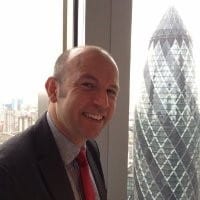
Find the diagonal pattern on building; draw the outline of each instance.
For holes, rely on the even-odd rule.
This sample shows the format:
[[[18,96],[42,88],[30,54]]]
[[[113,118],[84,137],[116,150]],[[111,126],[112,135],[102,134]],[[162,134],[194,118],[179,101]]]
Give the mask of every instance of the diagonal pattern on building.
[[[134,182],[135,186],[134,193],[134,199],[157,200],[175,200],[186,200],[199,199],[199,159],[200,120],[200,116],[197,99],[197,90],[195,86],[195,77],[194,64],[192,50],[192,40],[175,8],[171,7],[163,17],[158,27],[154,33],[149,43],[148,56],[144,71],[144,78],[141,90],[141,98],[136,106],[135,113],[134,160]]]

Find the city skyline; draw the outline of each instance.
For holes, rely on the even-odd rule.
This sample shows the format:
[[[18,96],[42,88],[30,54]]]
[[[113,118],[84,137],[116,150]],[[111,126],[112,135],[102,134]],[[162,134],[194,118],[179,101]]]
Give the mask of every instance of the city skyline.
[[[21,132],[27,128],[35,123],[38,118],[39,117],[46,111],[48,103],[48,99],[46,94],[44,93],[39,93],[37,96],[37,103],[30,103],[25,102],[23,98],[15,98],[9,99],[3,103],[0,103],[0,143],[2,143],[11,137]]]

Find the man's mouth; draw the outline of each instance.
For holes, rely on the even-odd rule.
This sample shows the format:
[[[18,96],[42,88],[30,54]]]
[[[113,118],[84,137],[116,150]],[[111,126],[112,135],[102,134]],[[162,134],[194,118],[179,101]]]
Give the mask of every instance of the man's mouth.
[[[84,112],[83,115],[88,118],[91,119],[99,121],[103,120],[104,116],[100,114],[96,114],[88,113]]]

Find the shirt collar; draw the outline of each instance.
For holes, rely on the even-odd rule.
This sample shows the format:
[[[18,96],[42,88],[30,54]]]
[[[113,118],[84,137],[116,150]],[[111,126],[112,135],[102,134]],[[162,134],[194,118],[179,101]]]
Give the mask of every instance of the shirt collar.
[[[80,150],[80,146],[76,145],[70,141],[57,129],[52,120],[48,112],[47,113],[47,120],[49,125],[58,148],[62,159],[65,165],[67,165],[73,161],[77,156]]]

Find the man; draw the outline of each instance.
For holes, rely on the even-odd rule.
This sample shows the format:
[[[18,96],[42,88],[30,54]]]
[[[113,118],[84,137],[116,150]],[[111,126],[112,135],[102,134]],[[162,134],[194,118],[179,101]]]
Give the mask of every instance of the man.
[[[64,52],[57,60],[54,71],[54,75],[48,78],[45,85],[49,100],[49,104],[47,113],[26,131],[11,139],[0,147],[0,200],[75,200],[88,199],[86,193],[93,193],[91,199],[97,199],[106,200],[106,191],[104,179],[100,161],[100,157],[97,145],[94,140],[99,134],[102,129],[111,119],[115,109],[119,86],[119,75],[117,65],[111,56],[104,50],[98,47],[92,46],[86,46],[84,47],[77,47]],[[82,177],[82,167],[79,162],[78,158],[82,149],[86,149],[87,158],[90,168],[85,181]],[[88,179],[90,182],[89,191],[85,192],[85,187],[88,188]]]

